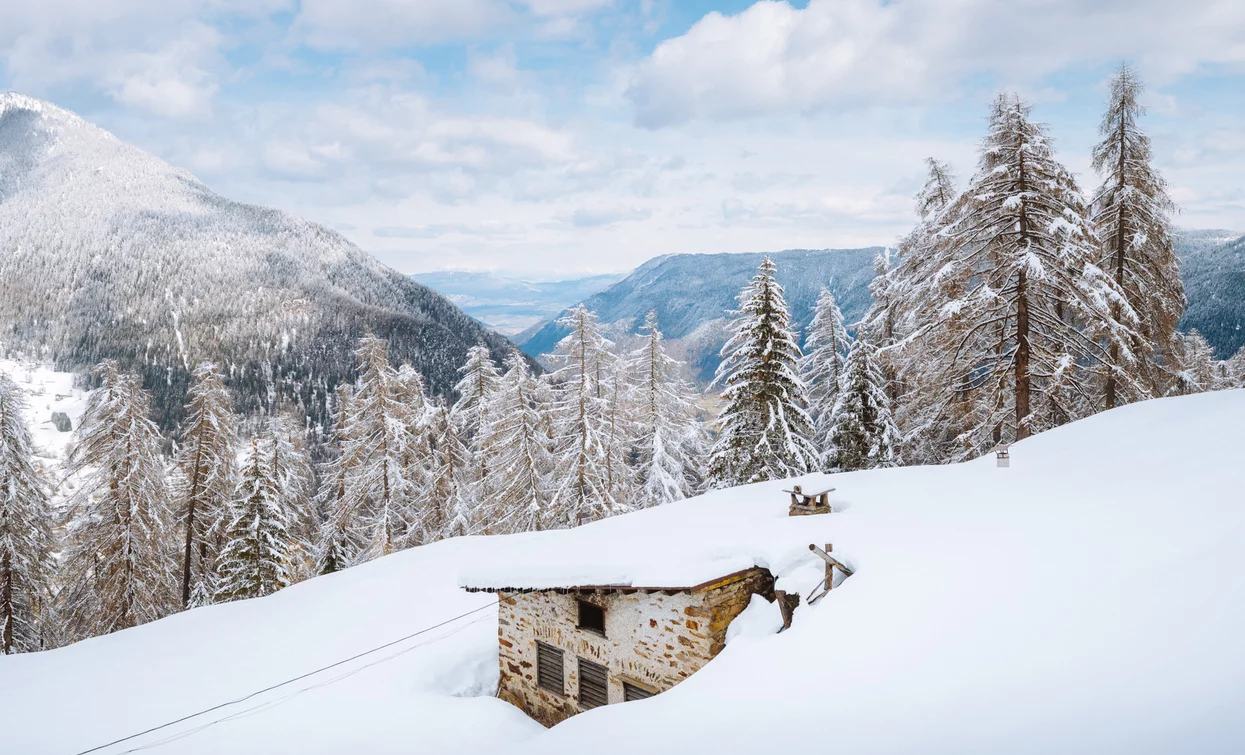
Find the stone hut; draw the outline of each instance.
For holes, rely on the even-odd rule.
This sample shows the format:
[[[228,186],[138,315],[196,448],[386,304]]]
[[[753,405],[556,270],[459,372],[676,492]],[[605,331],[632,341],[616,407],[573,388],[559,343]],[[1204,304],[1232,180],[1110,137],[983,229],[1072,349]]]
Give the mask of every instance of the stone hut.
[[[727,626],[749,603],[753,593],[773,600],[774,579],[768,570],[754,566],[689,587],[642,587],[611,585],[546,588],[464,586],[471,592],[497,592],[499,603],[500,698],[518,706],[537,721],[549,727],[588,708],[646,698],[669,689],[700,669],[724,648]]]

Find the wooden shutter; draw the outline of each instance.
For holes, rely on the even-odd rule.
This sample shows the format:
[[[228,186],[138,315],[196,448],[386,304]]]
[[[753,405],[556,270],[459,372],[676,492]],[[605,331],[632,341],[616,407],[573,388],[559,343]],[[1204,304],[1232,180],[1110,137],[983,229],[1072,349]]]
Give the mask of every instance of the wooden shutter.
[[[586,709],[602,706],[608,704],[608,669],[604,666],[579,657],[578,661],[579,679],[579,703],[581,708]]]
[[[564,683],[564,654],[560,649],[537,640],[537,686],[560,696],[565,696]]]
[[[645,699],[652,697],[655,693],[646,689],[624,682],[623,685],[624,701],[629,701]]]

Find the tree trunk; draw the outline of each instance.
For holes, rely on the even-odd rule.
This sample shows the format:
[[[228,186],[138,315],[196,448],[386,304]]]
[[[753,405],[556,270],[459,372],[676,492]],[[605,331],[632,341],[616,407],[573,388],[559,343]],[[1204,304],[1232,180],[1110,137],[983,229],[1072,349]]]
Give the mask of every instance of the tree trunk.
[[[200,436],[197,440],[196,454],[188,500],[185,543],[182,576],[182,607],[184,611],[188,606],[190,595],[191,570],[194,536],[194,523],[196,504],[200,482],[202,451],[203,438]]]
[[[4,624],[4,632],[0,640],[0,654],[9,654],[13,652],[14,640],[14,625],[15,621],[13,603],[13,574],[10,554],[6,553],[0,568],[0,575],[3,579],[3,587],[0,591],[0,619]]]

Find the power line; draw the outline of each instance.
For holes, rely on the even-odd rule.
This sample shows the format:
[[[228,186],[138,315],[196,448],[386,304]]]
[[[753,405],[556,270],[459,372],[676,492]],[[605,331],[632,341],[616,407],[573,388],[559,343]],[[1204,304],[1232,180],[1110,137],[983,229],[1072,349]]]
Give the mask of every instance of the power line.
[[[183,716],[179,718],[77,753],[75,755],[87,755],[104,749],[169,727],[196,717],[247,701],[257,696],[304,679],[327,670],[334,668],[395,645],[415,637],[445,626],[455,621],[494,607],[494,602],[420,630],[347,658],[280,682],[232,700]]]
[[[333,684],[370,668],[398,657],[414,650],[444,639],[488,618],[481,617],[429,640],[412,646],[326,680],[296,690],[276,699],[262,702],[256,705],[211,721],[191,729],[173,734],[161,739],[118,752],[116,755],[128,755],[132,753],[153,749],[199,733],[218,724],[248,717],[277,707],[309,691]]]

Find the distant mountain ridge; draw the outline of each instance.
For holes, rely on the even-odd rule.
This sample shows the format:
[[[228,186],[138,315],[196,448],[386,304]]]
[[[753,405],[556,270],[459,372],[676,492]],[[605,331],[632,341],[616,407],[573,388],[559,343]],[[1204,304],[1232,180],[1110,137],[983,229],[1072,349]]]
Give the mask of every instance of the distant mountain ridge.
[[[668,254],[647,261],[620,282],[584,300],[617,339],[625,339],[642,320],[648,309],[657,309],[661,325],[675,352],[692,366],[693,375],[702,382],[710,381],[719,360],[717,354],[726,338],[728,313],[736,307],[736,296],[755,271],[765,253],[740,254]],[[1175,250],[1182,263],[1182,273],[1189,305],[1180,324],[1181,330],[1198,329],[1207,338],[1219,358],[1227,359],[1245,344],[1245,236],[1235,231],[1179,229],[1175,237]],[[772,253],[796,326],[802,329],[811,319],[811,308],[823,283],[830,285],[849,325],[862,317],[872,301],[867,287],[874,277],[873,262],[883,246],[860,249],[792,250]],[[566,333],[550,321],[512,338],[527,354],[537,357],[550,351]]]
[[[604,274],[557,281],[533,281],[487,272],[468,272],[447,271],[413,274],[413,279],[443,294],[468,314],[504,335],[512,336],[552,318],[565,308],[609,287],[623,278],[625,274]]]
[[[583,301],[618,338],[633,332],[648,310],[656,308],[661,326],[674,352],[690,364],[697,380],[710,381],[719,360],[717,354],[725,340],[728,312],[736,308],[738,292],[756,271],[766,253],[727,253],[719,254],[672,254],[650,259],[617,284]],[[801,328],[811,320],[812,309],[822,285],[830,285],[849,324],[864,314],[871,301],[867,287],[873,276],[873,262],[883,247],[855,249],[791,250],[769,253],[777,266],[777,280],[784,287],[794,322]],[[527,353],[534,356],[549,352],[566,333],[551,321],[526,337],[516,340]]]
[[[0,96],[0,347],[53,359],[64,368],[81,369],[104,358],[115,358],[143,374],[145,384],[155,392],[156,415],[166,429],[177,425],[189,368],[202,359],[221,362],[238,394],[238,409],[249,412],[301,405],[316,422],[324,417],[326,395],[338,381],[351,378],[355,343],[367,331],[389,338],[394,362],[408,361],[422,372],[431,390],[448,393],[468,347],[483,340],[499,360],[510,347],[505,339],[478,324],[442,296],[387,267],[333,231],[276,210],[238,203],[216,195],[191,175],[129,145],[67,111],[34,98],[8,92]]]

